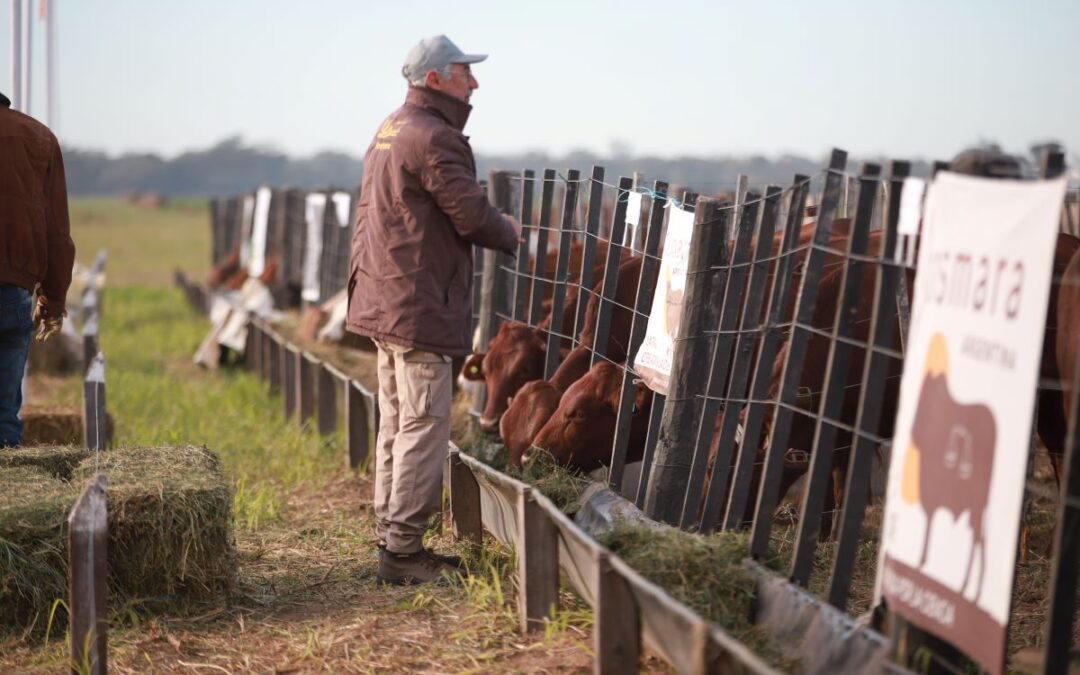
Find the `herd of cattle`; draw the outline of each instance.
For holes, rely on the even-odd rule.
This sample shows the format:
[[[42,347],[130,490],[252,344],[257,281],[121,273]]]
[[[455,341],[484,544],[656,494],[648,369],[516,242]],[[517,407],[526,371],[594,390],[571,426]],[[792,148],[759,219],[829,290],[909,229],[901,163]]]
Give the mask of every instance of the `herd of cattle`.
[[[563,326],[573,326],[577,302],[587,302],[585,320],[573,343],[563,335],[559,367],[549,379],[543,379],[550,313],[534,327],[516,322],[503,322],[485,349],[468,358],[461,373],[464,379],[484,383],[488,396],[478,424],[482,431],[499,435],[508,450],[510,468],[519,468],[542,450],[567,467],[588,471],[610,463],[626,360],[638,345],[629,345],[634,303],[645,258],[623,251],[614,295],[610,334],[605,345],[594,345],[603,357],[590,364],[603,281],[588,290],[584,299],[571,290],[563,311]],[[1080,238],[1061,232],[1056,241],[1052,284],[1046,320],[1037,407],[1036,432],[1049,453],[1056,480],[1060,481],[1069,416],[1069,392],[1080,346]],[[834,220],[823,272],[819,282],[808,347],[799,383],[796,413],[792,423],[779,495],[800,490],[808,465],[830,348],[829,334],[840,301],[850,220]],[[635,389],[626,462],[640,460],[644,453],[654,393],[638,382]],[[851,443],[850,432],[841,432],[831,452],[831,489],[826,492],[825,512],[837,510],[842,502]],[[898,401],[901,359],[892,358],[884,383],[881,421],[876,437],[891,438]],[[839,419],[841,429],[855,426],[863,369],[850,367]],[[855,341],[867,343],[874,293],[862,292],[855,310]],[[747,504],[753,504],[775,406],[766,413],[756,452],[757,459]],[[796,280],[818,223],[807,217],[791,254],[796,256]],[[788,351],[783,343],[773,363],[768,399],[776,400]],[[734,401],[716,417],[708,471],[712,470],[719,430],[725,413],[745,418],[746,407]],[[867,255],[878,256],[882,245],[882,231],[871,231]],[[797,294],[791,292],[783,309],[781,323],[791,323]],[[875,265],[864,266],[862,288],[874,289]],[[771,265],[775,268],[783,233],[777,233],[772,244]],[[906,287],[912,289],[917,269],[905,269]],[[900,318],[893,322],[894,344],[901,344]],[[866,357],[864,349],[855,349],[851,357],[857,365]],[[605,243],[599,242],[596,260],[605,260]],[[766,281],[766,298],[773,281],[771,268]],[[827,519],[821,536],[828,536],[831,528]],[[602,278],[602,270],[595,270],[592,279]]]
[[[500,438],[508,450],[510,468],[519,469],[541,449],[567,467],[590,471],[610,463],[628,360],[639,345],[631,343],[639,286],[655,285],[656,279],[641,279],[647,256],[622,246],[615,276],[607,272],[615,291],[603,288],[609,243],[597,240],[591,278],[603,280],[584,290],[577,285],[581,274],[582,244],[572,242],[561,322],[552,322],[552,283],[525,278],[526,308],[538,294],[532,325],[505,320],[487,345],[466,359],[460,377],[485,385],[487,401],[479,419],[479,429]],[[1058,234],[1054,257],[1052,290],[1046,317],[1035,430],[1046,448],[1060,482],[1071,400],[1068,392],[1080,349],[1080,240],[1071,234]],[[845,218],[834,219],[817,293],[778,495],[798,500],[815,438],[816,414],[820,406],[831,342],[828,337],[841,299],[851,221]],[[773,320],[782,327],[793,322],[800,275],[817,227],[816,216],[809,208],[793,242],[785,242],[778,231],[769,247],[764,297],[769,297],[781,254],[793,256],[787,294]],[[644,454],[655,394],[640,382],[635,382],[625,462],[639,461]],[[841,430],[831,451],[830,489],[826,490],[824,512],[838,510],[843,496],[852,438]],[[223,254],[207,282],[210,289],[239,290],[250,279],[238,245]],[[855,367],[849,368],[837,428],[854,428],[861,391],[865,350],[857,348],[851,354]],[[891,438],[898,399],[902,360],[891,357],[884,381],[873,385],[884,388],[878,438]],[[753,505],[776,406],[767,406],[759,428],[746,435],[757,455],[746,504]],[[725,414],[736,416],[740,432],[745,425],[747,392],[729,392],[727,409],[721,408],[715,420],[707,472],[711,472]],[[856,342],[867,343],[875,294],[861,293],[854,309]],[[781,341],[771,368],[766,399],[778,398],[789,345]],[[285,265],[282,249],[268,246],[259,282],[270,287]],[[323,299],[320,321],[340,325],[348,302],[343,291]],[[602,296],[610,298],[610,327],[602,344],[596,344]],[[553,323],[566,327],[562,333],[574,333],[579,303],[585,303],[577,335],[559,335],[549,343],[549,331]],[[882,231],[870,231],[866,255],[878,257],[883,244]],[[549,345],[558,345],[558,366],[551,377],[544,379]],[[877,265],[863,265],[863,289],[873,289]],[[902,344],[903,331],[898,315],[893,327],[893,344]],[[544,254],[547,270],[556,269],[558,250]],[[755,325],[741,328],[752,333],[764,328],[765,306]],[[905,284],[911,290],[917,269],[905,268]],[[963,172],[980,174],[978,167],[951,167]],[[1000,166],[980,175],[1001,176]],[[823,536],[832,528],[828,520],[823,522]],[[756,362],[756,354],[740,355]]]

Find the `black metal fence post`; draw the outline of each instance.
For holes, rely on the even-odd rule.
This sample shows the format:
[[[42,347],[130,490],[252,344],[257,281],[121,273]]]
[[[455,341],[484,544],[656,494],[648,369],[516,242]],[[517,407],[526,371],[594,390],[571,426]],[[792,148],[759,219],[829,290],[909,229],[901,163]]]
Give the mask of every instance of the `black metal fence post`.
[[[609,230],[609,243],[605,261],[603,282],[597,316],[596,331],[592,347],[593,353],[591,358],[590,367],[607,355],[607,344],[609,340],[612,316],[617,289],[622,254],[625,248],[623,244],[626,226],[627,199],[632,187],[632,180],[627,177],[621,177],[615,199],[612,221]]]
[[[768,274],[766,260],[771,252],[780,192],[779,188],[770,187],[760,209],[761,217],[757,222],[759,196],[748,192],[736,233],[736,241],[717,339],[713,351],[710,377],[697,437],[692,490],[688,491],[680,524],[684,528],[694,523],[696,514],[700,511],[700,530],[710,532],[715,528],[724,506],[722,495],[728,484],[738,420],[738,404],[732,405],[731,401],[743,398],[752,358],[753,346]],[[696,471],[704,473],[711,451],[716,448],[710,481],[706,487],[704,506],[699,508],[701,497]],[[718,438],[714,439],[715,422],[720,411],[720,398],[726,394],[727,399]],[[756,236],[752,267],[750,263],[750,233]]]
[[[513,321],[524,322],[527,317],[527,291],[531,286],[535,291],[537,287],[535,283],[529,285],[529,239],[534,234],[540,235],[532,225],[533,197],[535,183],[534,170],[524,170],[522,184],[522,198],[520,214],[520,221],[522,226],[521,237],[518,248],[516,263],[516,272],[513,282],[514,291],[513,296]]]
[[[560,362],[560,347],[565,329],[573,330],[573,327],[564,326],[564,312],[566,300],[573,229],[573,221],[579,187],[580,171],[570,169],[567,173],[567,182],[564,194],[563,210],[560,228],[559,246],[554,277],[554,283],[544,371],[544,378],[548,379],[554,374]]]
[[[847,243],[846,260],[841,272],[841,293],[833,324],[822,395],[811,448],[806,487],[803,494],[794,553],[790,569],[790,577],[794,582],[806,586],[808,582],[823,515],[824,502],[839,429],[835,424],[840,421],[850,365],[855,355],[851,341],[855,338],[858,298],[865,284],[864,268],[874,272],[862,260],[868,250],[869,234],[880,172],[878,165],[868,163],[863,166],[857,191],[854,223]]]
[[[552,169],[545,169],[541,189],[541,200],[539,218],[537,229],[537,243],[532,273],[531,296],[529,303],[528,324],[532,326],[538,325],[543,318],[543,303],[546,268],[546,263],[548,242],[551,230],[551,219],[556,171]]]
[[[781,382],[780,396],[761,480],[751,537],[751,555],[760,560],[768,554],[768,545],[773,523],[772,515],[779,497],[778,493],[797,392],[810,335],[805,327],[811,324],[817,296],[818,285],[824,265],[825,251],[829,238],[844,177],[847,155],[843,150],[833,149],[825,181],[813,243],[807,254],[795,312],[795,321],[789,341]]]
[[[855,427],[858,433],[854,439],[847,474],[835,557],[829,583],[828,602],[841,609],[845,608],[849,593],[861,527],[869,497],[866,477],[870,475],[876,443],[865,434],[877,432],[882,414],[883,386],[863,386],[860,390],[860,399]],[[875,298],[869,340],[872,348],[865,362],[861,381],[865,383],[884,382],[888,372],[889,356],[881,351],[893,348],[893,314],[891,304],[895,297],[902,270],[893,262],[897,243],[897,231],[903,182],[910,170],[909,163],[893,161],[890,167],[887,216],[879,259],[881,263],[875,286]]]
[[[668,183],[657,180],[654,184],[648,229],[645,235],[642,256],[642,265],[636,293],[630,338],[628,343],[626,364],[623,374],[619,405],[616,417],[616,429],[613,442],[609,481],[613,486],[620,487],[628,449],[635,396],[635,373],[630,369],[637,351],[643,341],[652,304],[659,267],[658,252],[667,199]],[[659,404],[655,395],[652,404],[654,408]]]
[[[802,216],[809,188],[809,177],[802,175],[795,175],[778,258],[772,262],[772,283],[764,323],[758,339],[753,341],[760,342],[751,380],[749,400],[741,411],[729,405],[729,410],[725,410],[725,428],[721,429],[721,443],[729,443],[728,438],[735,439],[736,433],[727,427],[745,411],[745,423],[734,470],[734,474],[725,517],[725,528],[733,528],[741,524],[750,493],[763,419],[767,404],[763,402],[771,384],[774,362],[784,336],[785,328],[781,325],[792,289],[792,271],[795,267],[795,249],[801,229]],[[750,356],[740,343],[736,352],[749,360]],[[752,345],[747,345],[746,350],[752,350]],[[729,413],[734,420],[728,420]]]
[[[574,324],[572,328],[572,333],[576,341],[579,332],[584,327],[585,317],[589,297],[594,281],[592,277],[597,245],[603,197],[603,182],[605,174],[603,167],[594,166],[590,178],[589,199],[584,234],[584,241],[578,285],[579,289]]]

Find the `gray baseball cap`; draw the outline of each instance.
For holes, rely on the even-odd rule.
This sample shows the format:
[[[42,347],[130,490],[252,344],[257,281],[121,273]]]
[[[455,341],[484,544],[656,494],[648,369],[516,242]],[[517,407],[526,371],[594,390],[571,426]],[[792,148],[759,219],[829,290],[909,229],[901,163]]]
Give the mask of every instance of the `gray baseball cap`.
[[[444,35],[438,35],[423,39],[409,51],[402,69],[403,76],[410,81],[424,76],[429,70],[440,70],[453,63],[468,64],[480,62],[487,58],[487,54],[465,54],[448,38]]]

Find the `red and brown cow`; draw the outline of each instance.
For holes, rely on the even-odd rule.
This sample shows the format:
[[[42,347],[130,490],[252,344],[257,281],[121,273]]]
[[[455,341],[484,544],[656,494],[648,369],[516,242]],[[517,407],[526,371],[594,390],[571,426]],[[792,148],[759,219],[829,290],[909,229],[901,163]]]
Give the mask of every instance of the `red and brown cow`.
[[[461,373],[466,380],[485,382],[488,394],[486,405],[479,422],[480,428],[487,433],[497,433],[499,422],[513,398],[525,383],[542,378],[547,346],[548,328],[552,320],[549,314],[535,329],[515,322],[503,322],[485,354],[473,354],[466,360]],[[628,306],[632,305],[634,291],[640,271],[641,258],[629,258],[620,265],[620,281],[617,288],[616,302]],[[595,283],[589,294],[581,337],[591,346],[594,336],[599,294],[602,288],[602,262],[593,271]],[[608,346],[617,355],[624,352],[629,335],[629,311],[617,306],[613,314]],[[576,317],[579,294],[576,286],[569,286],[562,316],[564,332],[572,331]],[[563,340],[564,346],[569,349],[569,340]]]
[[[589,471],[609,463],[616,420],[622,389],[623,371],[621,367],[602,360],[568,388],[551,417],[536,435],[532,445],[551,454],[559,464],[584,471]],[[652,399],[652,391],[639,382],[635,388],[626,461],[631,463],[642,457]],[[526,455],[521,461],[527,462],[530,456]]]

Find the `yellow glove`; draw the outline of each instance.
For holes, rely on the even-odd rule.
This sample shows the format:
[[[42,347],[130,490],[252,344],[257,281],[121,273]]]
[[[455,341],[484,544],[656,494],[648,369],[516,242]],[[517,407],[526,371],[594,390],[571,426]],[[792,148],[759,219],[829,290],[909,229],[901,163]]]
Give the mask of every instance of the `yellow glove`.
[[[41,298],[36,304],[33,313],[33,330],[35,334],[35,339],[41,342],[45,341],[60,331],[63,323],[63,316],[48,316]]]

